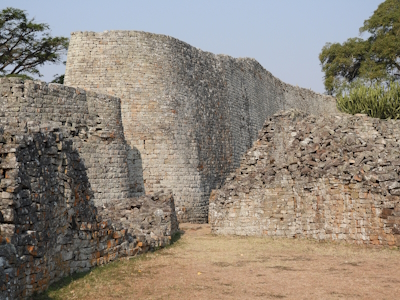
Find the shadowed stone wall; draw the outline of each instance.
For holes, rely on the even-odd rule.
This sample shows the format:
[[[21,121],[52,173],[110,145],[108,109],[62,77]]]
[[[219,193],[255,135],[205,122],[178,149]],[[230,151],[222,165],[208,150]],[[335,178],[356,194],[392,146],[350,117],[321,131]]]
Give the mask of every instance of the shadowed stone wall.
[[[337,111],[333,98],[288,85],[274,77],[253,59],[240,59],[204,52],[183,42],[168,36],[132,31],[112,31],[103,33],[85,32],[72,33],[68,54],[65,84],[98,91],[120,97],[125,138],[131,148],[128,154],[128,165],[133,174],[143,173],[143,179],[138,177],[133,186],[137,194],[150,192],[172,187],[177,207],[178,217],[181,221],[206,222],[208,213],[208,200],[211,190],[219,186],[232,169],[238,167],[241,155],[250,147],[267,117],[280,110],[290,108],[301,108],[317,114]]]
[[[53,282],[73,272],[85,271],[94,266],[103,264],[122,256],[135,254],[169,244],[172,234],[178,230],[172,193],[160,193],[156,195],[133,198],[132,174],[128,172],[127,157],[130,150],[124,139],[121,117],[120,100],[114,97],[64,86],[36,81],[23,81],[17,78],[0,78],[0,299],[11,299],[27,297],[36,291],[43,291]]]
[[[0,299],[17,299],[29,297],[32,293],[46,290],[50,284],[72,273],[86,271],[95,266],[104,264],[122,256],[129,256],[168,245],[172,235],[177,229],[177,225],[172,194],[168,193],[132,199],[117,199],[100,207],[96,207],[83,160],[75,148],[72,140],[64,139],[60,131],[23,134],[18,132],[4,131],[0,126]]]
[[[22,81],[16,78],[0,78],[0,125],[5,131],[17,129],[22,132],[35,132],[48,129],[58,129],[64,138],[70,138],[73,142],[75,147],[84,161],[93,191],[96,204],[100,205],[109,201],[130,197],[134,173],[128,173],[127,158],[128,149],[124,138],[121,118],[120,99],[113,97],[56,84],[49,84],[38,81]]]
[[[119,99],[61,85],[21,80],[16,78],[0,78],[0,299],[11,299],[28,297],[34,292],[43,291],[53,282],[69,274],[82,271],[126,255],[133,255],[169,244],[171,237],[178,229],[172,193],[168,192],[131,198],[133,186],[127,164],[128,147],[123,136]]]
[[[324,240],[343,241],[360,244],[400,246],[400,121],[374,119],[363,115],[354,116],[343,114],[316,117],[296,110],[275,115],[266,122],[253,146],[243,157],[240,167],[228,176],[223,187],[212,192],[210,199],[209,221],[215,234],[224,234],[270,236]]]

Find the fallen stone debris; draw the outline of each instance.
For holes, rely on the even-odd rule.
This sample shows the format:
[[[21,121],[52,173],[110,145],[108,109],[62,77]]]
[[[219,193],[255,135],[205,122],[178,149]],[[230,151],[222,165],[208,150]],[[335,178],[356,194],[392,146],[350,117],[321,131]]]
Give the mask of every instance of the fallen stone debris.
[[[300,111],[293,110],[276,114],[267,120],[252,148],[244,155],[240,167],[227,178],[223,187],[212,192],[210,199],[209,221],[215,234],[253,235],[340,241],[361,244],[395,246],[400,246],[400,182],[399,177],[400,167],[400,121],[375,119],[362,115],[349,115],[343,114],[314,116]]]

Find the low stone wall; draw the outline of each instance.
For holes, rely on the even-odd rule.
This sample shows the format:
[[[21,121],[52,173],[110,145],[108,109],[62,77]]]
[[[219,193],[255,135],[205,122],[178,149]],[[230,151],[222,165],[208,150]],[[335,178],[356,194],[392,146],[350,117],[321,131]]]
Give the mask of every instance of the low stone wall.
[[[96,207],[84,161],[75,147],[74,140],[64,138],[62,133],[55,129],[51,132],[44,130],[34,133],[25,133],[6,131],[0,126],[0,299],[28,298],[34,292],[44,291],[53,282],[69,274],[88,270],[94,266],[101,265],[122,256],[129,256],[169,244],[171,237],[178,229],[174,206],[174,201],[171,192],[137,198],[114,199],[113,204],[106,203],[100,207]]]
[[[225,184],[221,189],[213,191],[210,198],[209,220],[214,234],[225,234],[270,236],[324,240],[343,241],[360,244],[400,246],[400,121],[374,119],[361,115],[354,116],[341,114],[317,117],[297,111],[289,111],[275,115],[266,122],[253,146],[243,157],[240,167],[228,177]]]

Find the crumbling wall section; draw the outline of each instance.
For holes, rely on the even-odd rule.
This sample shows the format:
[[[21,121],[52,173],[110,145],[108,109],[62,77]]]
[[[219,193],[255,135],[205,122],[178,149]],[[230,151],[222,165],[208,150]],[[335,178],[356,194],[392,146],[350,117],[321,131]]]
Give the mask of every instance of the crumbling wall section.
[[[102,33],[86,32],[75,32],[71,35],[65,79],[67,85],[86,88],[121,97],[122,117],[126,139],[130,147],[128,166],[135,173],[143,169],[143,178],[138,178],[134,185],[136,193],[150,193],[167,187],[173,189],[180,221],[206,222],[208,213],[208,200],[211,190],[221,185],[229,172],[239,165],[241,155],[250,147],[267,117],[282,109],[301,107],[318,114],[336,111],[336,104],[333,98],[282,83],[253,59],[240,59],[204,52],[183,42],[168,36],[132,31],[111,31]]]
[[[222,75],[226,84],[226,101],[228,102],[230,122],[231,146],[233,150],[233,163],[230,170],[233,170],[238,167],[242,156],[252,145],[253,142],[257,139],[259,131],[263,126],[266,119],[279,111],[291,109],[300,109],[307,112],[315,114],[329,114],[337,112],[336,105],[334,98],[316,93],[311,90],[292,86],[283,82],[262,67],[255,59],[245,58],[234,58],[224,55],[218,55],[222,68]]]
[[[360,244],[395,246],[400,246],[400,150],[400,121],[374,119],[363,115],[354,116],[342,114],[318,117],[297,111],[290,111],[275,115],[266,122],[253,146],[243,157],[240,167],[228,177],[223,187],[212,192],[210,199],[209,221],[215,234],[252,235],[342,241]]]

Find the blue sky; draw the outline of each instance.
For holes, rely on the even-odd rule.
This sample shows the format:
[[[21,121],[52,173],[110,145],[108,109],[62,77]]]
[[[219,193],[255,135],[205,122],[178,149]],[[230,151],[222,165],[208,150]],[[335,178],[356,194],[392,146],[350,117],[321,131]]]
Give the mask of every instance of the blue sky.
[[[204,0],[200,1],[186,0],[140,0],[69,0],[65,1],[35,0],[0,0],[0,9],[10,6],[26,10],[30,17],[34,17],[36,21],[49,24],[53,35],[69,37],[72,31],[138,30],[169,35],[184,41],[203,50],[235,57],[253,57],[275,76],[288,83],[312,89],[320,93],[324,93],[323,76],[318,58],[319,53],[326,42],[342,42],[351,37],[359,36],[359,29],[363,24],[364,20],[371,16],[382,0],[239,0]],[[41,68],[43,75],[42,80],[51,81],[55,73],[62,74],[66,70],[64,65],[46,66]]]

